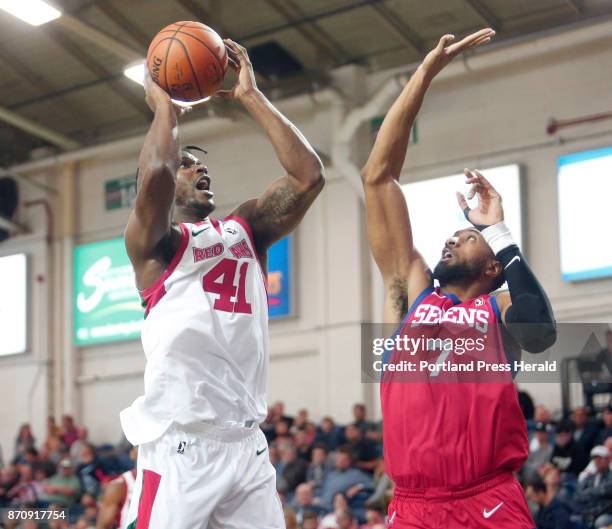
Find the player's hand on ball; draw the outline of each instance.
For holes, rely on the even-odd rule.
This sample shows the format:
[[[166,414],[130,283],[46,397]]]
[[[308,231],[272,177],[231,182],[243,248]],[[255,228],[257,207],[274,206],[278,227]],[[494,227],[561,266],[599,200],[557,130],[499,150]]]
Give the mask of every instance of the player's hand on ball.
[[[501,195],[495,189],[490,183],[479,171],[465,169],[466,183],[472,185],[466,197],[462,193],[457,192],[457,199],[460,207],[470,222],[476,226],[487,226],[495,224],[504,219]],[[478,197],[478,204],[476,208],[470,210],[467,201],[468,199],[472,199],[476,194]]]
[[[155,112],[158,106],[171,103],[171,99],[167,92],[166,92],[152,80],[151,76],[146,67],[145,70],[145,79],[144,81],[145,97],[146,102],[151,110]]]
[[[228,53],[228,63],[238,76],[236,83],[230,90],[218,90],[217,95],[223,97],[240,100],[244,96],[248,95],[257,89],[255,74],[246,49],[230,39],[223,39]]]
[[[495,31],[490,28],[485,28],[466,37],[457,43],[453,43],[455,36],[449,34],[442,36],[437,46],[430,52],[426,56],[421,66],[430,78],[434,77],[459,54],[463,52],[489,42],[495,35]]]

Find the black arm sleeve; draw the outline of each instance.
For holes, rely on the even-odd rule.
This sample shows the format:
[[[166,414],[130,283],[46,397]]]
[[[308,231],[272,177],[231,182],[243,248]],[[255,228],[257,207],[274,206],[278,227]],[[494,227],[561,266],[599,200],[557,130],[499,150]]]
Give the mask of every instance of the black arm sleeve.
[[[523,257],[517,245],[512,245],[498,252],[496,256],[502,265],[504,277],[507,282],[512,303],[505,315],[505,324],[509,333],[524,350],[533,353],[539,353],[552,346],[556,339],[556,323],[548,297]]]

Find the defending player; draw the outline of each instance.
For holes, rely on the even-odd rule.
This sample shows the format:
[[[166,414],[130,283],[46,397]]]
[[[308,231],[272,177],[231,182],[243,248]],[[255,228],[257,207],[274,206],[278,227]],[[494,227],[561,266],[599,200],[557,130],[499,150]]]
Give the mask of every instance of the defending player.
[[[465,334],[483,340],[485,347],[481,354],[504,364],[515,347],[539,353],[554,342],[556,335],[554,318],[546,296],[504,224],[501,197],[478,171],[466,171],[467,182],[472,185],[469,196],[478,195],[478,207],[470,211],[464,196],[458,195],[459,204],[474,228],[459,230],[445,242],[441,259],[432,273],[414,246],[406,201],[398,182],[406,153],[410,131],[432,79],[459,53],[488,42],[495,33],[486,28],[452,45],[453,36],[445,35],[423,61],[385,117],[369,159],[362,171],[369,243],[385,284],[384,322],[400,325],[398,332],[400,336],[451,338]],[[521,487],[512,473],[520,468],[528,453],[526,429],[510,374],[483,375],[484,382],[478,383],[478,373],[462,380],[453,370],[425,372],[411,378],[389,371],[380,380],[386,470],[397,485],[389,513],[389,527],[405,529],[462,528],[530,529],[534,527]],[[454,350],[431,351],[420,348],[412,358],[427,358],[435,363],[442,360],[458,365],[464,357]],[[387,362],[398,362],[402,356],[397,349],[390,352]],[[506,280],[510,291],[491,295]],[[435,197],[431,197],[432,212],[435,216]],[[441,287],[434,288],[434,278]]]
[[[268,359],[268,315],[265,285],[266,251],[271,244],[294,229],[323,187],[323,166],[304,136],[259,92],[246,49],[226,39],[230,65],[239,76],[233,89],[219,94],[237,100],[264,129],[287,176],[274,181],[261,197],[246,201],[221,221],[211,215],[215,207],[208,170],[190,148],[180,151],[177,118],[169,96],[148,78],[146,84],[146,99],[155,115],[140,156],[137,198],[125,232],[126,245],[146,308],[146,319],[142,331],[142,341],[147,360],[145,375],[145,394],[120,414],[127,440],[139,447],[137,484],[130,512],[130,529],[284,528],[284,517],[275,486],[275,471],[268,459],[266,438],[257,426],[266,416],[266,382]]]
[[[105,486],[103,495],[100,502],[100,506],[96,523],[96,529],[126,529],[128,525],[128,516],[130,503],[133,496],[134,487],[136,480],[136,470],[132,469],[125,472]],[[133,447],[129,454],[132,461],[136,461],[137,455],[137,448]]]

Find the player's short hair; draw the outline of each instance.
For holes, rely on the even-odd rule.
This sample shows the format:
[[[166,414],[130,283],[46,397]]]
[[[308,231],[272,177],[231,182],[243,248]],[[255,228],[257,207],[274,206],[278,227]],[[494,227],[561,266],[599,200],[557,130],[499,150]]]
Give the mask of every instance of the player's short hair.
[[[185,145],[187,146],[182,146],[180,150],[181,154],[186,153],[196,156],[192,151],[199,152],[206,154],[208,154],[208,151],[201,147],[196,145]]]

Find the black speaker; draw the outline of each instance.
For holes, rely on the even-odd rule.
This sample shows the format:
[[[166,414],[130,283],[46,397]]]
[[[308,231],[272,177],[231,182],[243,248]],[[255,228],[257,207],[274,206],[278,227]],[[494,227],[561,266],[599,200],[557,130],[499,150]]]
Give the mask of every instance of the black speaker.
[[[18,187],[15,179],[8,177],[0,178],[0,217],[4,218],[8,220],[12,220],[17,209],[18,203]],[[0,227],[0,242],[8,238],[11,234],[6,230]]]

